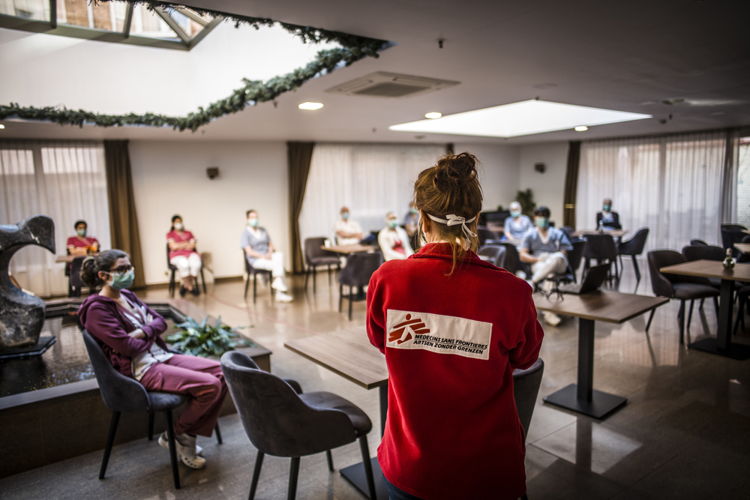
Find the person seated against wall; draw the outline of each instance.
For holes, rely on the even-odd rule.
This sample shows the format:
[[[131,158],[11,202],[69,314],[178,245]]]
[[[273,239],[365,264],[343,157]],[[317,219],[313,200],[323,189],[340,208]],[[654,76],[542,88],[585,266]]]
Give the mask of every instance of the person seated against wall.
[[[340,218],[335,225],[335,231],[336,241],[338,245],[354,245],[359,243],[363,239],[364,235],[360,225],[355,221],[350,219],[350,211],[348,207],[344,206],[340,210]]]
[[[386,218],[386,227],[382,229],[378,234],[378,242],[382,252],[385,261],[400,259],[405,259],[413,254],[407,233],[399,224],[396,214],[392,211],[387,213]]]
[[[227,390],[220,364],[215,360],[170,352],[161,335],[168,328],[164,318],[143,302],[131,290],[135,274],[128,255],[124,251],[113,249],[104,251],[94,257],[87,257],[82,265],[81,278],[91,287],[102,286],[101,292],[88,296],[77,311],[81,325],[93,336],[114,368],[124,376],[135,379],[148,391],[175,393],[185,395],[188,402],[174,424],[178,458],[183,464],[193,469],[202,469],[206,463],[196,442],[197,435],[210,437],[215,427]],[[158,438],[158,444],[165,449],[169,447],[166,431]]]
[[[92,255],[98,253],[101,246],[95,237],[87,235],[87,222],[83,220],[79,220],[74,223],[75,235],[68,238],[66,244],[67,254],[75,257],[71,262],[66,265],[69,279],[69,296],[80,296],[83,285],[80,279],[80,270],[83,259],[88,255]]]
[[[619,214],[616,212],[612,211],[612,199],[608,198],[603,200],[602,211],[596,213],[596,226],[597,230],[619,230],[623,228],[620,223]]]
[[[539,206],[534,211],[534,223],[536,227],[526,234],[523,241],[519,247],[519,257],[522,262],[531,264],[532,275],[529,283],[535,290],[539,283],[552,274],[562,273],[567,269],[568,263],[566,253],[572,249],[572,245],[563,231],[549,225],[550,211],[546,206]],[[554,327],[561,322],[559,317],[553,313],[545,312],[544,317],[546,322]]]
[[[292,297],[286,293],[288,289],[284,280],[283,254],[276,251],[267,230],[259,225],[259,218],[256,210],[251,209],[246,212],[247,224],[241,236],[241,246],[250,265],[255,269],[271,271],[273,278],[272,287],[275,291],[275,299],[280,302],[292,302]]]
[[[198,284],[197,276],[201,269],[202,263],[200,255],[196,252],[196,241],[192,232],[185,229],[181,215],[174,215],[171,220],[172,224],[169,231],[166,236],[169,248],[169,262],[176,267],[182,282],[180,288],[180,295],[183,296],[189,292],[196,296],[200,294],[200,288]]]
[[[533,225],[528,216],[522,214],[521,209],[521,204],[517,201],[511,202],[509,207],[510,211],[510,216],[506,218],[503,225],[503,229],[505,237],[509,242],[517,246],[521,244],[526,234],[533,229]]]

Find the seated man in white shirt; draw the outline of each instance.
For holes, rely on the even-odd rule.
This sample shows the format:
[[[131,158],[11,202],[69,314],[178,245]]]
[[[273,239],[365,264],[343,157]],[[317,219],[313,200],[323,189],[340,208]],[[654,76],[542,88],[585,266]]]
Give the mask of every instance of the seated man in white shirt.
[[[353,245],[358,243],[362,240],[364,235],[360,226],[357,222],[350,219],[350,212],[348,207],[344,206],[340,210],[340,218],[335,225],[335,229],[336,241],[338,245]]]
[[[400,259],[405,259],[414,253],[410,244],[408,235],[404,229],[399,226],[398,218],[394,212],[388,212],[386,216],[386,227],[381,230],[378,235],[378,242],[382,252],[385,261]]]

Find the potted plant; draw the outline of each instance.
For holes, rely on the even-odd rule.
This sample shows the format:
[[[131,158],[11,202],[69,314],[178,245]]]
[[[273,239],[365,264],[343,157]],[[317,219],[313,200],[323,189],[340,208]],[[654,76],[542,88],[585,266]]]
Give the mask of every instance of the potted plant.
[[[231,329],[223,324],[220,316],[215,323],[210,324],[207,317],[200,323],[190,317],[175,326],[180,330],[166,337],[173,348],[183,353],[197,356],[218,358],[225,352],[241,347],[254,345],[249,341],[241,337]]]

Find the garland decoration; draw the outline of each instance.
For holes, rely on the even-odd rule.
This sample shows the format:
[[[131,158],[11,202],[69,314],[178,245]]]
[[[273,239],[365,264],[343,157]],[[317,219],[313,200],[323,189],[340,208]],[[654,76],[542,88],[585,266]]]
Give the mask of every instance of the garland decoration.
[[[312,62],[285,75],[275,77],[266,81],[243,79],[241,87],[233,91],[231,95],[183,116],[168,116],[155,113],[138,114],[134,113],[113,115],[50,106],[46,107],[20,106],[17,102],[0,106],[0,119],[13,118],[54,122],[63,125],[76,125],[81,127],[85,124],[107,127],[136,126],[169,127],[179,131],[190,130],[194,132],[202,126],[222,116],[240,111],[247,107],[274,100],[281,94],[297,89],[310,79],[322,76],[339,68],[347,66],[365,57],[378,57],[380,51],[392,46],[390,42],[338,32],[280,22],[269,19],[229,14],[209,9],[188,7],[199,14],[233,20],[235,27],[247,25],[259,30],[263,25],[269,27],[277,24],[306,43],[335,42],[342,47],[319,51]],[[123,0],[134,5],[140,4],[151,10],[158,7],[173,11],[175,4],[153,0]],[[93,0],[97,3],[115,0]]]

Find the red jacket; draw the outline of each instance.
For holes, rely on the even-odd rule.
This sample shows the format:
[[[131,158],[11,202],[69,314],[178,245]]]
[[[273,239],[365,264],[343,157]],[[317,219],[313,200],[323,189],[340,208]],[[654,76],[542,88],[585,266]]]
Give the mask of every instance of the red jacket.
[[[452,256],[449,244],[430,244],[408,259],[385,262],[372,276],[367,293],[367,331],[371,342],[385,354],[389,372],[388,411],[385,432],[377,455],[385,477],[397,487],[415,496],[427,499],[486,498],[518,498],[525,493],[524,438],[514,399],[512,372],[514,368],[527,368],[537,359],[543,336],[528,284],[506,271],[481,260],[470,251],[451,274]]]

